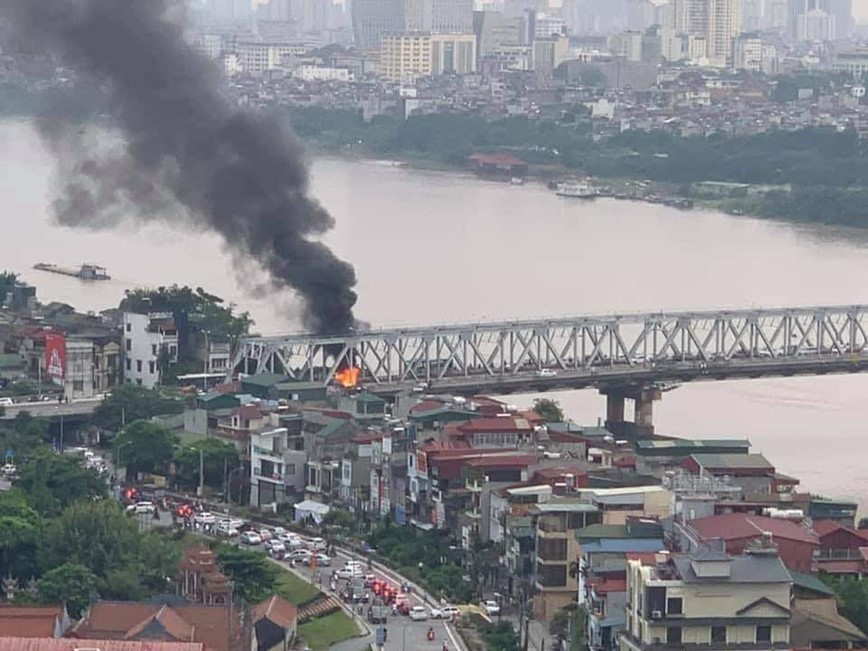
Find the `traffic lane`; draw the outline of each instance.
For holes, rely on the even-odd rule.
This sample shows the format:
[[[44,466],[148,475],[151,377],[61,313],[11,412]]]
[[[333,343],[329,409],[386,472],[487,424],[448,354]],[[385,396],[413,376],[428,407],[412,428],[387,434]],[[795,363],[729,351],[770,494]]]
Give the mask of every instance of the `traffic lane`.
[[[388,633],[386,643],[384,647],[386,651],[442,651],[444,641],[448,642],[447,647],[450,651],[454,651],[459,648],[450,638],[451,632],[446,626],[444,621],[427,621],[415,622],[404,616],[399,616],[403,625],[394,626],[391,622],[387,624]],[[435,637],[433,641],[428,640],[427,635],[429,628],[434,628]]]

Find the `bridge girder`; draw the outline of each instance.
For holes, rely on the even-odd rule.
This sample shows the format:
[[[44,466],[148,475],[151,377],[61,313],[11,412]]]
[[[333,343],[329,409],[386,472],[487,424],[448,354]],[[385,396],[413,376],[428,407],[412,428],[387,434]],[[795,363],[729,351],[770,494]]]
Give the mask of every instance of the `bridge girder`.
[[[802,373],[824,359],[839,362],[846,355],[859,362],[868,352],[868,306],[846,306],[636,314],[379,330],[336,336],[293,335],[277,337],[248,338],[241,341],[233,361],[233,372],[255,373],[276,372],[299,381],[332,383],[336,372],[350,365],[361,368],[361,380],[369,390],[389,393],[423,383],[433,386],[457,382],[481,388],[524,377],[572,379],[575,386],[608,383],[628,380],[639,371],[665,377],[666,371],[684,370],[685,365],[712,369],[719,376],[729,369],[734,376],[745,376],[760,362],[784,362],[793,374]]]

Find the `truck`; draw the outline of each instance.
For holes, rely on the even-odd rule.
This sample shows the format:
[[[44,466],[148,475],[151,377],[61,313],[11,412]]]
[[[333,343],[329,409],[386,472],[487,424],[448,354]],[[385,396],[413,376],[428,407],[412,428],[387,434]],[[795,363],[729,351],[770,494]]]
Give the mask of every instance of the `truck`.
[[[386,624],[389,611],[389,607],[381,604],[370,605],[368,609],[368,621],[372,624]]]

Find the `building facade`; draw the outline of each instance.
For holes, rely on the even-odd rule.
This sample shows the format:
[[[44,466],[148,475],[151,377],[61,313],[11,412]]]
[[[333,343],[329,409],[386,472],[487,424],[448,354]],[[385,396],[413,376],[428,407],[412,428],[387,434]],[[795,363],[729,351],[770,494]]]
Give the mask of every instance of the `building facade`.
[[[123,313],[124,359],[124,379],[126,383],[134,383],[151,389],[160,382],[162,362],[170,363],[178,361],[178,332],[170,314],[166,313],[143,314]]]

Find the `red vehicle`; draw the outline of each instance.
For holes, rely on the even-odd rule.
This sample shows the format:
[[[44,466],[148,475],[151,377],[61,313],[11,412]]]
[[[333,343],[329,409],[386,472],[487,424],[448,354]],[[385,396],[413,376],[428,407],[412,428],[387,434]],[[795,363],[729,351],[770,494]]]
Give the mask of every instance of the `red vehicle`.
[[[194,510],[191,504],[182,504],[177,507],[174,511],[174,515],[178,518],[186,518],[190,517],[194,514]]]

